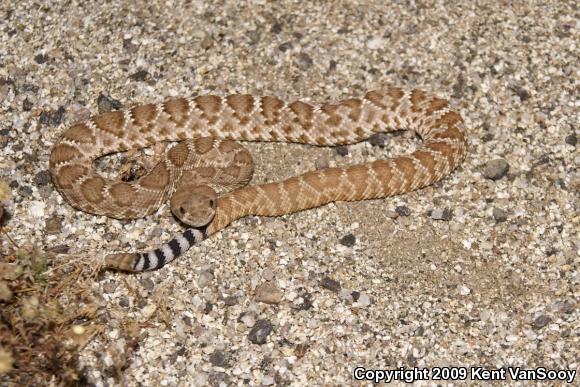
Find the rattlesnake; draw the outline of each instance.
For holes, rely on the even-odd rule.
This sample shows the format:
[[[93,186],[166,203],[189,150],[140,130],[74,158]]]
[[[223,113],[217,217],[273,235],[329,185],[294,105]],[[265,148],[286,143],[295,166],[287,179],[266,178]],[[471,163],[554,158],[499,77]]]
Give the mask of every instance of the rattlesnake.
[[[225,227],[235,220],[248,215],[278,216],[319,206],[335,201],[355,201],[400,194],[427,186],[447,175],[462,162],[466,152],[463,120],[460,115],[449,108],[448,102],[423,91],[390,87],[365,93],[364,97],[347,99],[338,102],[314,105],[299,101],[287,103],[275,97],[260,97],[249,95],[231,95],[224,98],[212,95],[172,99],[160,104],[141,105],[125,111],[104,113],[69,128],[54,146],[50,158],[50,169],[56,187],[72,206],[87,212],[122,218],[136,218],[151,213],[177,189],[170,206],[176,215],[197,227],[188,229],[162,247],[146,253],[120,253],[108,255],[105,260],[108,268],[130,271],[142,271],[160,268],[197,243]],[[413,154],[341,168],[329,168],[310,172],[278,182],[241,188],[216,198],[211,188],[205,187],[212,176],[217,175],[216,189],[229,183],[238,188],[249,180],[252,172],[251,157],[235,143],[218,139],[250,141],[277,141],[329,146],[360,142],[375,133],[399,129],[413,130],[421,136],[423,143]],[[134,182],[109,181],[97,173],[93,164],[96,158],[111,153],[146,147],[158,142],[188,140],[195,140],[178,144],[169,150],[149,174]],[[178,180],[182,174],[188,177],[184,183]],[[201,207],[200,216],[190,212]],[[230,158],[225,164],[219,162],[222,157]],[[197,178],[203,187],[195,188]],[[191,170],[190,162],[200,168]],[[213,169],[219,163],[221,169]]]

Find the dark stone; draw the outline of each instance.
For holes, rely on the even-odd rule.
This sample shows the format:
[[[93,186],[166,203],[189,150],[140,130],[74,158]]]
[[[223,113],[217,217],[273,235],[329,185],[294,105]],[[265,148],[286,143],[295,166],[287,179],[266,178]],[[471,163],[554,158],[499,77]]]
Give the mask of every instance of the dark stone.
[[[492,211],[492,214],[496,222],[498,222],[498,223],[507,221],[507,212],[502,209],[495,207],[494,207]]]
[[[60,218],[56,216],[47,219],[45,223],[45,229],[48,234],[55,235],[60,233],[62,228],[62,223]]]
[[[21,91],[24,92],[29,92],[36,93],[39,91],[39,87],[36,85],[28,83],[26,83],[21,86]]]
[[[559,312],[565,313],[566,314],[570,314],[575,310],[576,306],[574,303],[568,300],[563,300],[565,301],[558,301],[555,305],[555,309]]]
[[[119,306],[126,308],[128,308],[130,306],[130,302],[128,298],[124,296],[122,296],[119,300]]]
[[[565,142],[570,145],[575,146],[576,146],[577,142],[577,138],[576,133],[572,133],[565,138]]]
[[[44,54],[39,54],[34,57],[35,62],[39,64],[42,64],[48,61],[48,56]]]
[[[278,50],[284,52],[293,48],[292,44],[290,42],[285,42],[278,46]]]
[[[265,343],[267,338],[273,329],[272,325],[268,320],[262,319],[263,320],[258,320],[254,326],[250,331],[248,335],[248,338],[252,343],[261,345]]]
[[[324,288],[329,290],[335,293],[337,293],[341,290],[341,286],[339,282],[329,277],[325,277],[320,281],[320,285]]]
[[[494,134],[489,133],[485,134],[482,138],[482,140],[485,144],[486,143],[490,141],[493,140],[494,136],[492,135]]]
[[[334,60],[330,60],[329,62],[329,66],[328,71],[331,72],[336,70],[338,63],[338,62]]]
[[[27,197],[31,197],[33,193],[32,189],[30,186],[22,185],[18,190],[19,195]]]
[[[123,49],[125,50],[129,53],[133,53],[137,52],[139,47],[130,39],[124,39],[123,42]]]
[[[56,111],[52,112],[48,112],[44,111],[40,114],[40,118],[39,119],[41,124],[46,125],[52,126],[56,126],[60,125],[63,119],[65,111],[64,107],[60,106]]]
[[[214,366],[222,367],[226,368],[232,365],[230,363],[232,357],[230,353],[222,351],[216,350],[216,351],[210,354],[210,363]]]
[[[452,218],[452,212],[449,208],[445,208],[443,209],[434,209],[431,213],[431,218],[437,220],[450,221]]]
[[[37,173],[34,178],[34,182],[36,186],[44,186],[48,184],[51,180],[51,175],[49,171],[48,170],[44,170]]]
[[[280,33],[282,30],[282,25],[279,23],[277,22],[273,24],[270,30],[271,33],[276,34]]]
[[[540,329],[544,327],[550,323],[551,322],[551,318],[548,316],[541,314],[543,315],[536,317],[532,323],[532,327],[536,329]]]
[[[411,212],[410,208],[409,208],[406,206],[397,206],[395,209],[396,213],[400,216],[410,216]]]
[[[256,44],[260,41],[261,35],[261,30],[257,29],[255,30],[247,31],[245,34],[246,36],[249,40],[249,44],[251,45],[255,45]]]
[[[356,241],[356,237],[352,234],[348,234],[346,235],[340,239],[340,244],[345,245],[343,246],[351,247],[355,245]]]
[[[310,68],[313,64],[313,60],[312,59],[308,54],[304,53],[300,53],[298,56],[298,64],[301,68],[306,69]]]
[[[308,293],[305,293],[300,295],[300,296],[303,300],[303,302],[302,303],[298,305],[298,310],[309,310],[313,305],[312,296]]]
[[[214,371],[209,374],[208,381],[208,383],[213,387],[218,387],[222,385],[226,385],[226,386],[230,385],[230,377],[227,373],[216,371]]]
[[[356,291],[352,291],[354,292],[351,292],[351,295],[354,301],[357,302],[360,297],[360,292]]]
[[[176,350],[176,355],[179,356],[186,356],[189,352],[186,347],[182,346],[181,345],[177,351]]]
[[[103,286],[103,292],[107,294],[109,294],[114,293],[114,292],[118,286],[118,283],[113,281],[109,281],[111,282],[106,282]]]
[[[22,105],[22,109],[25,111],[30,111],[33,107],[33,103],[29,100],[26,97],[23,101]]]
[[[371,145],[373,146],[384,147],[386,143],[387,139],[387,134],[385,133],[376,133],[372,135],[371,135],[368,140]]]
[[[134,81],[145,81],[151,77],[149,73],[147,71],[143,70],[140,70],[135,73],[129,76],[130,79]]]
[[[99,114],[100,114],[116,110],[119,110],[123,108],[123,104],[119,101],[103,94],[100,94],[97,99],[97,103]]]
[[[530,93],[525,89],[520,87],[516,87],[514,90],[514,91],[518,96],[519,97],[521,102],[523,102],[530,98]]]
[[[345,156],[349,154],[349,150],[348,150],[347,146],[342,145],[335,147],[335,149],[336,153],[341,156]]]
[[[224,302],[226,306],[233,306],[237,304],[238,302],[238,297],[236,296],[229,296],[224,298]]]

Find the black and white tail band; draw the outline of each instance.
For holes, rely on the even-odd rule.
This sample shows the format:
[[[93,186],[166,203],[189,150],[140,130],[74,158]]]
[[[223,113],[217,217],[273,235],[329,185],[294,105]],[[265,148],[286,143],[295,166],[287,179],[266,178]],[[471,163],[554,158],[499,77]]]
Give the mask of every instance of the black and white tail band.
[[[206,228],[205,227],[201,229],[188,229],[180,235],[157,249],[142,253],[138,253],[133,265],[133,271],[140,271],[155,270],[160,268],[186,252],[189,248],[207,238]]]

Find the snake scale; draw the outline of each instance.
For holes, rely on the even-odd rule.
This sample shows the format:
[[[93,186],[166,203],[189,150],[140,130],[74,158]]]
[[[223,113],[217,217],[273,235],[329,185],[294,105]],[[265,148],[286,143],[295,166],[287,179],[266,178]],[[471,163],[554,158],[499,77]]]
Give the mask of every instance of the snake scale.
[[[172,99],[162,103],[137,106],[127,110],[100,114],[67,129],[53,147],[49,164],[54,183],[62,195],[73,207],[91,213],[121,218],[138,218],[154,212],[163,202],[170,199],[172,212],[183,221],[193,226],[157,249],[142,253],[110,253],[105,259],[106,268],[136,272],[160,268],[199,242],[229,225],[232,221],[249,215],[278,216],[320,206],[335,201],[355,201],[397,195],[427,186],[447,175],[461,163],[465,156],[467,146],[464,123],[460,115],[451,109],[447,101],[421,90],[386,87],[366,93],[363,97],[315,105],[299,101],[288,103],[275,97],[238,94],[222,97],[211,95]],[[423,142],[412,154],[341,168],[329,168],[313,171],[278,182],[244,187],[251,177],[253,167],[251,157],[236,141],[270,141],[332,146],[356,143],[369,138],[372,134],[396,130],[413,130],[422,138]],[[166,141],[182,141],[168,151],[148,174],[133,182],[126,182],[108,179],[98,174],[94,165],[94,160],[107,154],[142,148]]]

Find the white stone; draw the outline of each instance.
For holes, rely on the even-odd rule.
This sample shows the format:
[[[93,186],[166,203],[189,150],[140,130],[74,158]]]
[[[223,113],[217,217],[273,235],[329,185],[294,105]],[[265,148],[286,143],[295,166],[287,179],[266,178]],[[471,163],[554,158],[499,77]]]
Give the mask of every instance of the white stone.
[[[40,201],[34,201],[30,203],[29,210],[28,209],[30,216],[37,218],[41,218],[45,216],[45,203]]]

